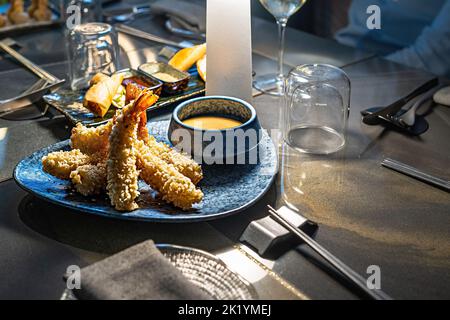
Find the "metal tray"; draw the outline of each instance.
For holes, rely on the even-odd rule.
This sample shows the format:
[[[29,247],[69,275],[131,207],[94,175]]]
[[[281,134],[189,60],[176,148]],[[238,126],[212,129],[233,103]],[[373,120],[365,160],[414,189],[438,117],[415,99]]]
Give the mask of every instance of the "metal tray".
[[[13,34],[30,31],[62,24],[63,23],[63,19],[60,13],[61,7],[57,8],[51,4],[49,7],[52,12],[52,16],[50,21],[32,21],[22,24],[15,25],[9,24],[3,27],[0,27],[0,36],[3,37]],[[5,15],[10,5],[0,5],[0,13]],[[29,2],[25,0],[25,9],[27,9]]]
[[[94,114],[80,104],[83,100],[85,91],[74,91],[62,88],[53,93],[43,96],[43,98],[49,105],[54,107],[66,116],[72,124],[81,123],[86,126],[96,126],[105,123],[115,115],[116,109],[112,105],[104,117],[100,117]],[[174,104],[197,96],[204,95],[205,91],[205,84],[195,69],[191,69],[190,73],[191,77],[186,90],[174,95],[166,96],[163,94],[155,105],[150,108],[150,110],[158,109],[170,106]]]
[[[151,85],[148,88],[152,90],[154,94],[155,94],[160,96],[162,91],[163,82],[141,71],[129,68],[125,69],[123,69],[116,72],[116,74],[123,74],[124,80],[128,79],[126,78],[139,77],[143,79],[149,83]]]
[[[163,83],[163,92],[168,95],[173,95],[186,90],[187,86],[189,82],[190,74],[176,69],[168,64],[161,62],[148,62],[150,63],[145,63],[139,66],[138,70],[153,77],[159,79],[155,75],[159,72],[165,73],[170,75],[177,79],[176,81],[170,82],[160,79],[159,80]]]

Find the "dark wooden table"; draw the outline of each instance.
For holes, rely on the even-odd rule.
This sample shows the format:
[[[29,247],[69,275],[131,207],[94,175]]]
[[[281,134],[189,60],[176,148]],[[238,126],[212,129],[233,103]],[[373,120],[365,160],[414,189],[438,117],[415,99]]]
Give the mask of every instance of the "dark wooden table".
[[[287,151],[280,153],[281,166],[277,182],[263,199],[251,208],[235,216],[208,223],[177,225],[152,224],[111,220],[71,211],[39,200],[21,190],[11,178],[13,169],[19,160],[40,148],[69,137],[71,125],[55,111],[38,120],[15,121],[0,119],[0,241],[0,298],[58,299],[64,287],[61,276],[69,265],[86,265],[141,241],[151,238],[157,242],[186,245],[217,253],[237,240],[250,221],[266,215],[266,204],[278,206],[287,202],[299,208],[308,217],[321,225],[315,239],[364,276],[369,265],[381,267],[382,288],[394,298],[450,298],[450,194],[381,167],[379,162],[385,157],[392,157],[443,177],[450,178],[449,163],[450,109],[437,105],[427,117],[431,127],[427,134],[414,138],[378,127],[367,127],[361,123],[359,111],[367,107],[392,102],[429,78],[429,74],[397,65],[376,57],[294,30],[288,30],[286,69],[306,62],[330,63],[344,68],[352,80],[352,100],[347,149],[340,158],[313,159]],[[305,247],[301,245],[288,251],[274,262],[273,270],[311,299],[352,299],[357,297],[329,268]],[[56,75],[66,76],[62,30],[47,30],[39,33],[23,35],[16,38],[22,45],[21,52]],[[253,25],[254,70],[260,74],[276,68],[276,26],[255,18]],[[0,93],[3,98],[28,87],[36,79],[3,55],[0,61]],[[161,47],[155,44],[122,36],[124,66],[134,66],[153,58]],[[263,95],[253,99],[259,118],[266,129],[278,129],[279,99]],[[159,20],[146,17],[135,22],[139,28],[173,38],[164,31]],[[148,114],[150,121],[169,119],[171,109]]]

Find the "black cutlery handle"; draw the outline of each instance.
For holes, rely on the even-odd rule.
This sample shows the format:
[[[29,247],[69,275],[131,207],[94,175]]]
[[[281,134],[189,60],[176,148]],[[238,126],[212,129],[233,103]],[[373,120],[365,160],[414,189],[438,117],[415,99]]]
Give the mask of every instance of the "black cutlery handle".
[[[433,78],[424,84],[413,91],[405,97],[403,101],[405,105],[407,103],[416,97],[427,92],[428,91],[439,84],[439,82],[438,78]]]
[[[370,124],[374,123],[375,119],[379,117],[388,118],[394,115],[407,103],[418,96],[428,91],[439,84],[439,78],[433,78],[414,90],[410,93],[404,97],[398,100],[380,111],[376,112],[363,116],[363,122],[370,125]]]

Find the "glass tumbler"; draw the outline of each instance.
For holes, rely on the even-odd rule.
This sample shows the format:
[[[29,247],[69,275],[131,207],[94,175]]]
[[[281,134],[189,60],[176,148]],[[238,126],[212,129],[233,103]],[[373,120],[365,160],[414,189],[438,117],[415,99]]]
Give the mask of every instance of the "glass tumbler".
[[[79,90],[87,87],[92,76],[99,72],[110,74],[118,70],[118,42],[117,35],[110,24],[92,22],[78,25],[68,32],[68,46],[67,46],[69,61],[69,77],[72,90]]]
[[[283,138],[289,146],[303,153],[318,154],[330,154],[338,151],[345,146],[347,124],[350,107],[350,80],[343,70],[330,65],[313,64],[296,67],[292,70],[286,79],[285,93]]]

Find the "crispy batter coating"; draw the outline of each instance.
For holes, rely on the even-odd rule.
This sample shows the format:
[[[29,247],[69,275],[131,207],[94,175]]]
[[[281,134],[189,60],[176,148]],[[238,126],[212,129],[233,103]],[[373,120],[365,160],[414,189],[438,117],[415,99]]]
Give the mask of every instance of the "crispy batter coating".
[[[171,148],[164,143],[157,142],[153,136],[149,136],[148,143],[149,149],[159,158],[168,163],[173,165],[179,172],[187,177],[196,185],[203,177],[202,169],[200,165],[187,155],[185,155]]]
[[[152,136],[150,136],[148,130],[146,126],[147,120],[146,112],[142,112],[140,119],[138,133],[138,138],[144,141],[147,146],[149,146],[148,150],[161,159],[166,162],[173,165],[179,172],[186,176],[196,185],[203,177],[201,166],[198,164],[191,158],[188,155],[182,154],[171,148],[164,143],[159,142]]]
[[[125,107],[123,111],[117,118],[110,135],[109,142],[110,141],[107,165],[107,190],[112,204],[117,210],[124,211],[130,211],[139,208],[135,201],[139,194],[138,187],[138,177],[139,173],[136,166],[136,151],[134,148],[134,144],[137,139],[138,120],[141,112],[157,101],[158,97],[153,95],[151,91],[144,91],[134,103]]]
[[[191,180],[182,174],[172,165],[162,160],[149,150],[150,148],[141,140],[137,140],[136,143],[138,166],[141,171],[140,176],[143,180],[162,195],[162,199],[184,210],[187,210],[191,208],[193,204],[198,203],[203,199],[203,193],[193,184]]]
[[[114,120],[112,119],[105,124],[97,127],[92,128],[88,128],[79,123],[72,129],[71,142],[71,147],[74,149],[78,149],[87,155],[92,155],[99,152],[106,152],[108,148],[109,144],[109,136],[112,130]]]
[[[76,190],[83,195],[86,196],[99,194],[105,191],[107,178],[107,169],[106,162],[101,162],[97,164],[89,164],[80,166],[75,170],[70,173],[70,178]]]
[[[117,122],[114,126],[110,138],[110,146],[107,165],[107,188],[111,203],[117,210],[126,211],[130,211],[138,208],[135,199],[139,196],[138,187],[138,172],[136,166],[136,155],[133,149],[133,141],[136,139],[137,133],[136,134],[137,124],[133,124],[131,120],[131,113],[134,106],[129,106],[124,110],[123,114],[117,118]]]
[[[70,179],[70,173],[78,167],[90,163],[91,159],[90,157],[84,154],[78,149],[74,149],[70,151],[61,151],[53,152],[42,158],[43,170],[48,173],[52,175],[61,179]]]

